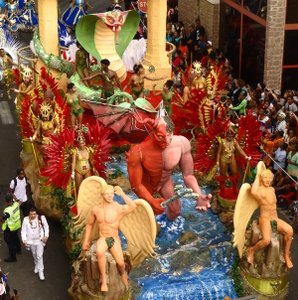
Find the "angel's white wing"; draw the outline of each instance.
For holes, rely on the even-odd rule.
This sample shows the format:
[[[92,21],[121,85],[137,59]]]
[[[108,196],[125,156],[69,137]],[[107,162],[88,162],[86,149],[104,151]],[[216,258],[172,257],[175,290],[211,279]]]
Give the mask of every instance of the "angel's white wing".
[[[245,244],[245,233],[247,226],[250,219],[255,210],[259,207],[257,200],[252,196],[251,191],[251,187],[247,182],[241,186],[236,203],[233,222],[234,222],[234,238],[233,240],[234,246],[238,248],[238,252],[240,257],[242,257],[244,244]],[[265,165],[261,160],[257,166],[257,177],[264,170],[266,169]]]
[[[102,178],[97,176],[90,176],[82,181],[79,189],[77,203],[77,211],[78,211],[77,215],[74,219],[74,226],[77,228],[81,228],[85,227],[85,223],[88,218],[91,208],[102,203],[103,199],[102,200],[101,194],[103,187],[107,185],[106,181]],[[97,222],[95,222],[91,236],[91,240],[98,238],[98,231]]]
[[[124,217],[121,221],[120,225],[120,229],[126,238],[127,242],[127,250],[130,255],[132,266],[134,267],[142,263],[145,258],[149,256],[154,256],[155,241],[156,235],[156,223],[153,211],[150,205],[146,201],[139,199],[134,201],[137,206],[135,210]]]

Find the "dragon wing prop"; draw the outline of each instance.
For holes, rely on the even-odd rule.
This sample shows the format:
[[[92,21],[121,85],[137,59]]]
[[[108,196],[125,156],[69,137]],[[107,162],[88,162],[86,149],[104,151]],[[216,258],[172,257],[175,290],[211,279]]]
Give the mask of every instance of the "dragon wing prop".
[[[152,257],[155,253],[154,250],[155,246],[156,230],[156,224],[154,214],[152,209],[150,205],[145,201],[141,199],[135,201],[137,208],[131,213],[125,216],[122,220],[120,224],[120,229],[126,238],[127,240],[127,250],[130,255],[132,266],[134,267],[142,263],[144,259],[148,256]]]
[[[99,120],[104,126],[109,128],[113,130],[120,137],[125,139],[130,142],[134,143],[138,143],[144,140],[148,136],[148,132],[145,125],[142,122],[144,119],[149,118],[155,119],[157,111],[153,108],[149,102],[145,100],[143,104],[139,106],[139,104],[136,99],[135,105],[134,105],[129,108],[118,105],[115,105],[84,100],[84,101],[93,112],[95,118]]]
[[[88,217],[91,208],[97,205],[101,204],[102,201],[101,192],[104,186],[108,184],[106,182],[103,178],[96,176],[90,176],[82,181],[79,190],[77,202],[77,215],[74,220],[74,224],[78,229],[85,228],[85,223]],[[99,239],[98,233],[98,229],[97,222],[95,222],[91,236],[91,240]]]
[[[243,254],[243,249],[245,242],[245,234],[248,223],[251,217],[254,212],[259,206],[257,200],[252,196],[251,192],[251,188],[249,184],[245,183],[246,184],[242,184],[237,200],[234,213],[234,220],[233,218],[234,226],[234,238],[233,240],[234,246],[238,248],[238,253],[241,258]],[[264,162],[260,161],[257,166],[257,177],[262,170],[266,169]]]

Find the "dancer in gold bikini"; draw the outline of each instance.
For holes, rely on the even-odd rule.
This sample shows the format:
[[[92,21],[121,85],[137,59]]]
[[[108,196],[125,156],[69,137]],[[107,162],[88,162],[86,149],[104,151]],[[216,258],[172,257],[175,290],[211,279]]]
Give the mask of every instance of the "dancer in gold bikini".
[[[250,159],[242,149],[237,141],[234,137],[235,134],[232,128],[229,128],[225,138],[222,139],[219,145],[219,146],[217,154],[217,165],[219,165],[220,171],[220,175],[226,176],[230,175],[232,176],[236,176],[238,172],[237,164],[235,156],[236,152],[237,152],[248,160],[250,160]]]
[[[53,117],[53,111],[51,105],[47,103],[43,102],[41,105],[40,110],[40,116],[36,130],[33,136],[33,140],[35,140],[39,137],[42,144],[49,144],[50,142],[50,137],[49,139],[50,134],[54,134],[57,133],[58,129],[58,125],[56,121]]]
[[[78,143],[78,147],[75,148],[73,152],[72,168],[72,172],[71,176],[74,181],[75,179],[76,188],[78,192],[80,185],[83,180],[84,179],[92,175],[92,167],[90,161],[90,159],[91,149],[86,146],[85,139],[84,137],[80,132],[77,139]]]

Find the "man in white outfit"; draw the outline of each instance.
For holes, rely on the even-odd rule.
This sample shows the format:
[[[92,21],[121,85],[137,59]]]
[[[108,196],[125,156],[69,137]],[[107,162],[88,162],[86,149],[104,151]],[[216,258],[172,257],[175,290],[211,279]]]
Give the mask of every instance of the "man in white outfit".
[[[25,175],[24,169],[18,169],[17,172],[17,177],[16,177],[11,180],[9,188],[12,195],[15,201],[19,201],[20,203],[20,207],[22,211],[24,217],[28,215],[29,210],[30,206],[29,201],[27,196],[27,192],[28,180]]]
[[[45,280],[44,273],[44,265],[43,260],[44,246],[46,245],[49,235],[49,227],[46,219],[44,215],[38,216],[35,208],[31,208],[29,212],[29,216],[25,217],[23,221],[21,232],[21,237],[26,249],[31,250],[34,260],[35,267],[34,268],[34,273],[39,274],[40,280]]]

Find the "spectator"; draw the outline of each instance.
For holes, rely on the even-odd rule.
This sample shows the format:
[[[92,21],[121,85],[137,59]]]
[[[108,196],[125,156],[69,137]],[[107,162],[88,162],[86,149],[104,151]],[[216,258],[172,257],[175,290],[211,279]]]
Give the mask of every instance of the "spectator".
[[[298,143],[296,142],[292,144],[292,143],[289,144],[290,152],[288,153],[287,160],[288,164],[287,168],[287,172],[292,176],[296,176],[294,177],[298,178]]]
[[[4,239],[7,244],[9,251],[9,257],[4,259],[5,262],[17,262],[16,253],[21,254],[21,246],[20,241],[18,235],[18,231],[21,227],[20,209],[19,208],[20,205],[19,201],[13,201],[13,197],[11,193],[7,193],[5,197],[6,207],[3,212],[2,219],[3,224],[2,225],[2,229],[4,233]]]
[[[276,126],[276,130],[278,131],[282,131],[285,132],[286,130],[287,125],[286,122],[285,117],[286,119],[286,114],[282,112],[281,111],[278,115]]]
[[[287,102],[285,104],[285,109],[287,114],[289,114],[291,112],[296,113],[294,112],[298,111],[297,105],[294,102],[293,96],[291,95],[290,94],[287,98]]]
[[[9,190],[11,193],[15,201],[20,201],[21,203],[20,207],[24,216],[27,216],[29,211],[30,204],[29,203],[27,192],[29,185],[27,177],[25,175],[24,169],[20,168],[21,169],[17,169],[17,177],[13,178],[10,183]]]
[[[22,240],[26,248],[31,251],[33,256],[34,262],[34,273],[38,274],[41,281],[45,280],[44,273],[44,267],[43,258],[44,248],[47,242],[49,235],[49,227],[46,219],[44,215],[39,216],[35,208],[31,208],[29,212],[29,216],[25,217],[23,221],[21,232]]]
[[[199,46],[200,42],[205,42],[206,40],[206,33],[205,29],[201,24],[201,23],[199,16],[196,20],[196,25],[195,29],[196,37],[195,41]]]
[[[230,108],[238,113],[238,115],[246,115],[247,99],[247,91],[243,89],[242,89],[238,97],[238,102],[239,100],[240,104],[236,106],[231,106]]]
[[[287,149],[287,145],[286,143],[282,143],[276,150],[274,153],[274,160],[277,162],[273,164],[273,169],[275,172],[280,168],[285,169],[286,165],[286,161],[287,155],[286,151]]]

